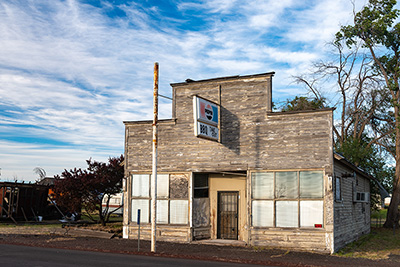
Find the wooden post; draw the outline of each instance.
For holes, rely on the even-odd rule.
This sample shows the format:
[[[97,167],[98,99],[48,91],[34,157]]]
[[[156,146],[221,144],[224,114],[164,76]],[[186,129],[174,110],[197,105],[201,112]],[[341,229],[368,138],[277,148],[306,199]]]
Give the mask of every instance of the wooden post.
[[[157,135],[158,105],[158,81],[159,67],[157,61],[154,65],[154,81],[153,104],[153,109],[154,113],[153,122],[153,151],[152,166],[151,189],[151,252],[156,252],[156,206],[157,172]]]

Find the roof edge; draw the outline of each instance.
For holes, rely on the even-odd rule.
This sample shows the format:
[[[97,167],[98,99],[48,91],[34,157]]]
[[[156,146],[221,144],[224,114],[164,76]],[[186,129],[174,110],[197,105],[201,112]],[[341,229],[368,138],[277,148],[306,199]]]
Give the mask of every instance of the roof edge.
[[[171,83],[170,84],[172,87],[177,86],[181,86],[193,83],[209,82],[214,81],[219,81],[236,79],[241,78],[250,78],[264,76],[272,76],[276,73],[274,72],[269,72],[265,73],[256,74],[248,75],[239,75],[222,77],[212,78],[208,79],[196,80],[187,79],[185,82]]]
[[[152,124],[153,122],[153,120],[143,120],[139,121],[124,121],[122,122],[126,125],[127,124]],[[178,120],[173,118],[171,119],[165,119],[159,120],[156,122],[161,123],[168,123],[168,122],[172,123],[176,123],[176,120]]]
[[[333,107],[330,107],[332,108],[327,108],[311,110],[307,110],[291,111],[277,111],[267,112],[267,115],[286,115],[302,113],[322,112],[327,111],[333,111],[337,108]]]
[[[371,180],[375,180],[375,178],[371,175],[369,174],[359,167],[358,167],[352,163],[343,156],[336,152],[334,152],[334,159],[346,165],[346,166],[359,173]]]

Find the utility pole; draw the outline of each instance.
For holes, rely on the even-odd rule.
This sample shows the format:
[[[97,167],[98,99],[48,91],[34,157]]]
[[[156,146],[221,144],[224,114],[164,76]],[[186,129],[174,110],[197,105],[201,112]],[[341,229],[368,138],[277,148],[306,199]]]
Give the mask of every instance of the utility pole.
[[[153,151],[152,165],[151,188],[151,252],[156,252],[156,206],[157,184],[157,141],[158,112],[158,82],[159,66],[157,62],[154,65],[154,81],[153,104],[154,115],[153,120]]]

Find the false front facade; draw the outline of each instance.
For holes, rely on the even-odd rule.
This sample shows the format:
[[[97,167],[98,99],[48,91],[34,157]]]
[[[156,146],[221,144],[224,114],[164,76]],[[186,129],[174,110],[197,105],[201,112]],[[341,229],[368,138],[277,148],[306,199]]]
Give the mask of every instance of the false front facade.
[[[366,204],[353,199],[354,192],[369,192],[369,177],[349,163],[344,164],[334,152],[332,131],[333,109],[292,113],[272,111],[272,79],[274,73],[228,77],[171,84],[173,91],[173,119],[158,121],[157,208],[157,240],[187,242],[202,239],[229,239],[240,240],[250,245],[284,247],[328,252],[332,253],[350,241],[369,231],[369,209]],[[150,183],[152,167],[152,121],[147,121],[125,122],[125,165],[126,181],[124,189],[124,238],[138,238],[137,210],[141,209],[141,238],[150,239]]]

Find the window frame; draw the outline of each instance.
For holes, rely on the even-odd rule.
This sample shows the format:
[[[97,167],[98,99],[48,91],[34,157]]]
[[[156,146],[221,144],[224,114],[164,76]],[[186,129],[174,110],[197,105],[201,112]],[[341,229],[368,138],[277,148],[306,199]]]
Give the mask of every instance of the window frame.
[[[185,226],[189,225],[189,204],[190,206],[189,197],[189,193],[187,198],[171,198],[170,187],[170,183],[171,175],[174,175],[175,173],[160,173],[157,175],[168,176],[167,187],[168,187],[167,192],[168,195],[159,196],[157,191],[157,199],[156,197],[157,202],[162,201],[167,202],[167,212],[166,216],[167,218],[167,222],[163,222],[158,220],[158,215],[157,218],[157,225],[170,225]],[[147,214],[148,216],[147,220],[143,221],[143,217],[141,215],[141,224],[150,224],[151,222],[151,179],[152,173],[131,173],[130,175],[131,191],[130,195],[131,215],[130,222],[137,223],[137,214],[133,214],[134,209],[133,202],[138,200],[141,201],[148,201],[148,210]],[[187,208],[186,215],[187,215],[185,219],[186,223],[171,223],[171,201],[186,201],[188,209]],[[134,176],[142,176],[144,175],[148,176],[148,182],[149,196],[139,196],[141,195],[134,196]],[[184,173],[188,180],[187,173]],[[158,208],[157,213],[161,212]],[[159,185],[157,183],[157,188]],[[181,174],[181,173],[177,173],[176,174]],[[189,190],[189,187],[186,189]],[[140,213],[143,214],[143,212]]]
[[[250,188],[249,193],[250,197],[251,221],[250,223],[252,228],[269,228],[292,229],[306,229],[319,230],[325,228],[325,190],[326,184],[325,173],[323,169],[297,169],[293,170],[259,170],[250,172]],[[301,197],[300,180],[300,172],[321,172],[322,186],[321,191],[322,197]],[[281,172],[296,172],[297,182],[297,195],[293,198],[285,198],[277,196],[276,190],[277,182],[277,177],[276,173],[280,173]],[[314,227],[308,226],[301,226],[302,221],[301,216],[301,201],[317,201],[321,203],[322,207],[322,227],[317,227],[321,224],[315,222]],[[280,213],[277,209],[277,201],[291,201],[296,202],[297,208],[297,226],[294,227],[278,226],[277,217],[277,213]],[[273,215],[272,222],[272,226],[264,226],[256,225],[253,219],[254,213],[254,205],[253,203],[259,201],[259,202],[266,201],[272,201],[273,205],[272,210]],[[253,186],[255,182],[254,179],[257,179],[256,175],[257,173],[262,174],[273,173],[273,198],[256,198],[254,197],[256,190]],[[262,217],[262,215],[258,214],[257,217]],[[256,224],[260,224],[258,221]],[[269,213],[271,211],[266,211]]]
[[[341,176],[335,176],[334,187],[334,194],[335,202],[339,202],[339,203],[343,201],[342,194],[342,180],[343,180]],[[338,187],[338,183],[339,185],[339,199],[338,196],[338,191],[337,193]]]

